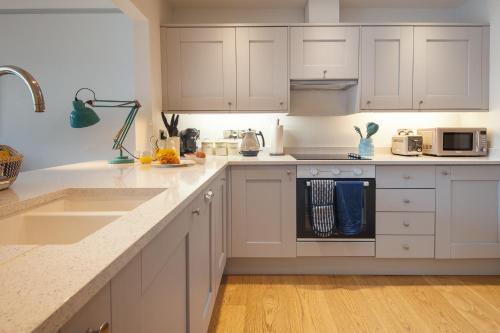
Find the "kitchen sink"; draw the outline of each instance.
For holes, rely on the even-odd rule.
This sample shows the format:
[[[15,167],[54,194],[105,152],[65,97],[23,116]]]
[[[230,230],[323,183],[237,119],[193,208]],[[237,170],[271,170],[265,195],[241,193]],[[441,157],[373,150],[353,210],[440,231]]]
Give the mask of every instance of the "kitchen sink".
[[[69,244],[76,243],[124,215],[166,189],[70,189],[62,192],[58,198],[32,208],[25,209],[14,214],[0,219],[0,245],[28,245]]]

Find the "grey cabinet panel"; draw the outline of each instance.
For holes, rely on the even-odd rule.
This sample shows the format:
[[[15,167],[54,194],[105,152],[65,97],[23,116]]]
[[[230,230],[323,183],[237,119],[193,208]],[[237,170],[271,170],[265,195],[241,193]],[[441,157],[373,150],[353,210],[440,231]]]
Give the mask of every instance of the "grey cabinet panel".
[[[275,166],[269,167],[254,166],[250,167],[232,167],[232,188],[231,227],[232,257],[296,257],[296,166]]]
[[[457,166],[455,167],[438,167],[437,174],[436,219],[436,258],[500,258],[500,214],[499,210],[500,194],[500,166]]]

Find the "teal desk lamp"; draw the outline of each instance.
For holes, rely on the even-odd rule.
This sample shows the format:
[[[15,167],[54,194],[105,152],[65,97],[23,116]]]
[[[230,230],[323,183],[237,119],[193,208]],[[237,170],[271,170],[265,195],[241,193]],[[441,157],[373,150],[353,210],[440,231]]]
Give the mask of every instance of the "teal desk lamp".
[[[76,92],[73,104],[74,109],[70,114],[70,124],[72,128],[82,128],[94,125],[100,121],[100,118],[92,108],[131,108],[124,124],[115,136],[114,139],[113,150],[119,150],[120,152],[119,156],[109,161],[110,164],[119,164],[134,163],[134,160],[128,156],[123,154],[123,150],[133,156],[123,145],[123,143],[128,133],[141,106],[137,100],[128,101],[110,100],[102,100],[96,99],[95,92],[88,88],[81,88]],[[78,95],[83,89],[91,92],[94,98],[85,102],[78,99]]]

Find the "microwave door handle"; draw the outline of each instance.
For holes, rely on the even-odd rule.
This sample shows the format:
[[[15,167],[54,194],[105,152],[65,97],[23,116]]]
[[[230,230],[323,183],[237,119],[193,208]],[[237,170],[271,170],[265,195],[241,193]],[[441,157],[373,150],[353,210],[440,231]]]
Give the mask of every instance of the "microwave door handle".
[[[479,148],[480,142],[480,131],[476,131],[476,152],[479,152],[480,146]]]

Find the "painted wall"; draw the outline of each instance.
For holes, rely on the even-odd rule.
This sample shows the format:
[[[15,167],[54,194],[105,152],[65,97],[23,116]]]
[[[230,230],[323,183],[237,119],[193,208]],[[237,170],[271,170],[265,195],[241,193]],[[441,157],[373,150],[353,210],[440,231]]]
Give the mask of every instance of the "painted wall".
[[[72,108],[71,102],[76,90],[81,87],[92,87],[101,98],[130,99],[134,94],[132,62],[132,26],[130,20],[122,14],[111,14],[0,14],[0,46],[0,64],[11,64],[20,66],[28,70],[39,80],[45,96],[47,112],[35,115],[28,91],[19,79],[9,76],[1,76],[0,81],[0,142],[13,146],[25,155],[24,170],[33,169],[81,161],[111,158],[117,154],[111,150],[112,138],[126,117],[127,110],[122,111],[98,109],[102,121],[95,126],[84,129],[71,129],[67,118]],[[135,149],[134,131],[132,129],[126,146]]]

